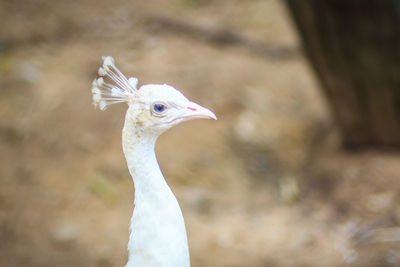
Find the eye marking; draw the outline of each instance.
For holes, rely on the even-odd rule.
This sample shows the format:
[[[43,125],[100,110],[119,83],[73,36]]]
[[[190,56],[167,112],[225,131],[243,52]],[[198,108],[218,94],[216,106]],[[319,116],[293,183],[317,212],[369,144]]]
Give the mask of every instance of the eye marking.
[[[160,113],[164,112],[166,108],[165,105],[161,104],[154,104],[154,105],[153,107],[155,112]]]
[[[151,111],[153,115],[158,116],[163,116],[166,111],[168,108],[167,104],[162,102],[156,102],[151,105]]]
[[[196,108],[188,107],[186,108],[193,111],[197,111],[197,109]]]

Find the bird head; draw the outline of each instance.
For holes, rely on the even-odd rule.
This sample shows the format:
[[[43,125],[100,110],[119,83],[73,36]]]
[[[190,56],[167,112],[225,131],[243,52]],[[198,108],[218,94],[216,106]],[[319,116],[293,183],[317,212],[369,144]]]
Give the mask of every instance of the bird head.
[[[103,57],[103,65],[99,69],[98,73],[100,77],[95,79],[92,84],[93,102],[95,106],[99,106],[100,110],[104,110],[110,105],[115,103],[126,102],[129,106],[127,113],[129,119],[133,120],[137,128],[143,133],[147,134],[158,135],[175,125],[188,120],[204,118],[217,120],[215,114],[208,109],[186,98],[180,91],[169,85],[163,84],[146,84],[137,89],[138,82],[138,78],[126,78],[115,65],[113,57]]]

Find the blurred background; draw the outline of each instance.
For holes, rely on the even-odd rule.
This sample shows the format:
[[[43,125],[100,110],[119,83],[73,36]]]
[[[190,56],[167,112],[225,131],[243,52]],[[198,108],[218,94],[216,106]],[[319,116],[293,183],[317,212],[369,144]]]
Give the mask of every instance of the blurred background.
[[[121,147],[121,133],[126,105],[116,105],[103,112],[93,109],[90,89],[103,55],[112,55],[125,75],[139,77],[139,83],[168,83],[181,90],[187,97],[212,109],[220,119],[216,122],[199,120],[179,125],[163,135],[158,141],[157,152],[161,167],[182,207],[187,226],[192,266],[238,267],[243,266],[399,266],[400,256],[400,125],[399,121],[400,109],[400,1],[278,0],[201,0],[93,1],[3,0],[0,4],[0,158],[0,266],[123,266],[127,259],[128,227],[133,205],[133,184],[126,167]]]

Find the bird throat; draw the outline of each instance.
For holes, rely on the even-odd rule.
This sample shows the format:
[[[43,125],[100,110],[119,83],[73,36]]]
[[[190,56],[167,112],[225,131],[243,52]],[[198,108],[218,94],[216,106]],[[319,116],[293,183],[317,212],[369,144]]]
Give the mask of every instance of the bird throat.
[[[181,210],[175,197],[165,180],[159,167],[154,150],[155,144],[157,137],[142,135],[135,121],[129,114],[128,109],[123,130],[122,143],[124,152],[129,170],[133,180],[135,189],[134,208],[130,226],[131,233],[128,245],[129,259],[126,267],[148,267],[157,266],[186,267],[190,266],[188,246],[185,226]]]

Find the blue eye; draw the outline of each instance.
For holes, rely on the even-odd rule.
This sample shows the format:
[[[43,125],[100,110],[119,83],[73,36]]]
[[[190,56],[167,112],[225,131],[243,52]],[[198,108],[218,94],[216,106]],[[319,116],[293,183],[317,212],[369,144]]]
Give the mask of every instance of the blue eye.
[[[154,104],[154,111],[159,112],[157,113],[161,113],[166,109],[165,105],[161,104]]]
[[[162,103],[156,103],[152,105],[152,110],[155,115],[159,115],[163,113],[167,110],[167,105]]]

